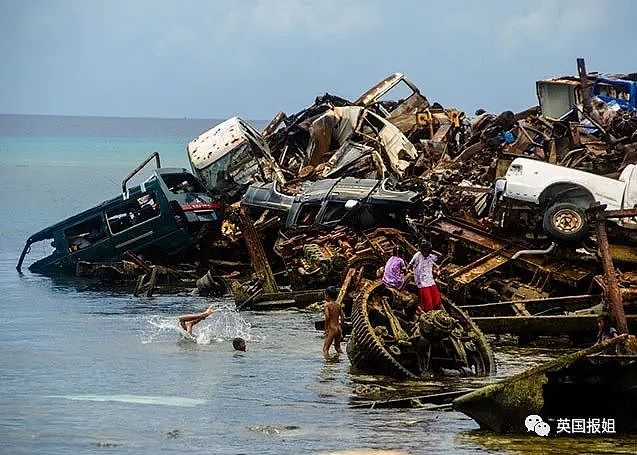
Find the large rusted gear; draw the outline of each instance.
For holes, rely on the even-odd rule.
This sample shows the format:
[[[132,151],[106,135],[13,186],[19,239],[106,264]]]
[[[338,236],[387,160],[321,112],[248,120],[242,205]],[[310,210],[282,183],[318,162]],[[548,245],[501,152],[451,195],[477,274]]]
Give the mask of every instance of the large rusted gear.
[[[369,320],[369,315],[367,306],[370,295],[380,286],[384,286],[381,280],[377,280],[366,283],[354,302],[352,313],[352,333],[347,346],[347,352],[351,362],[355,367],[373,371],[401,379],[419,379],[419,376],[410,371],[400,364],[385,347],[382,341]]]
[[[421,375],[428,372],[403,365],[400,360],[402,352],[400,345],[386,343],[387,327],[380,325],[374,326],[370,318],[371,307],[378,294],[383,292],[384,285],[381,279],[366,282],[354,302],[352,310],[352,334],[347,347],[347,352],[353,366],[358,369],[394,377],[398,379],[420,379]],[[426,333],[420,335],[430,343],[433,343],[453,360],[471,370],[477,375],[489,375],[495,372],[495,362],[487,341],[483,334],[467,315],[445,298],[443,309],[432,312],[422,317],[412,335],[424,329]],[[409,344],[408,349],[413,349],[413,345]]]

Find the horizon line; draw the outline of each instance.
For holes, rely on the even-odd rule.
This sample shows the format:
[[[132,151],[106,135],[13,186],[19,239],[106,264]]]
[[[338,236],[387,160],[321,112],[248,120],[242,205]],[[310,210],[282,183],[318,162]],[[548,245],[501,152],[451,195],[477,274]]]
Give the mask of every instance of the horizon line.
[[[0,113],[0,116],[14,116],[47,117],[64,117],[87,118],[121,119],[138,119],[161,120],[200,120],[204,121],[209,120],[226,120],[235,116],[225,117],[218,117],[216,118],[212,117],[208,118],[202,117],[190,117],[186,116],[182,117],[160,117],[138,116],[107,115],[82,115],[72,114],[74,115],[66,114],[35,114],[13,113]],[[256,122],[267,122],[270,120],[246,118],[245,120]]]

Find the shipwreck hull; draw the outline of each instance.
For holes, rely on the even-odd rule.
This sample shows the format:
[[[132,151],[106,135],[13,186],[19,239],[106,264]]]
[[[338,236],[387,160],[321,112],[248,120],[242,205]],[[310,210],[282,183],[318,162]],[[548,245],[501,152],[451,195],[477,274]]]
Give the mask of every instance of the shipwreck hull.
[[[637,406],[637,355],[608,355],[602,353],[621,344],[626,337],[622,336],[593,347],[560,357],[545,364],[535,367],[497,383],[473,391],[454,400],[452,407],[472,418],[484,429],[500,433],[528,433],[524,420],[530,415],[539,415],[550,424],[553,432],[557,430],[556,423],[559,418],[615,418],[618,433],[637,433],[637,417],[634,410]]]
[[[415,292],[403,291],[394,295],[394,309],[398,299],[408,302],[405,307],[395,313],[389,307],[386,300],[391,294],[380,279],[366,282],[354,302],[352,310],[352,333],[347,346],[347,352],[353,367],[360,371],[391,376],[395,378],[417,380],[432,374],[443,374],[447,373],[484,376],[495,372],[495,363],[488,343],[481,331],[464,312],[447,300],[443,304],[445,310],[431,313],[415,322],[411,320],[415,310],[413,297]],[[429,328],[448,324],[448,331],[443,334],[431,335]],[[392,313],[391,317],[384,318],[388,311]]]

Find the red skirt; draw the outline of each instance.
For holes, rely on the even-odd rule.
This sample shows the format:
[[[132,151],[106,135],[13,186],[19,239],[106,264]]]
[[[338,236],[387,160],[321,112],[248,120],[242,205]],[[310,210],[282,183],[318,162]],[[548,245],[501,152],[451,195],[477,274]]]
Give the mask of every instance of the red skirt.
[[[427,287],[419,288],[419,306],[421,310],[425,312],[434,310],[440,307],[441,303],[441,297],[438,289],[435,284]]]

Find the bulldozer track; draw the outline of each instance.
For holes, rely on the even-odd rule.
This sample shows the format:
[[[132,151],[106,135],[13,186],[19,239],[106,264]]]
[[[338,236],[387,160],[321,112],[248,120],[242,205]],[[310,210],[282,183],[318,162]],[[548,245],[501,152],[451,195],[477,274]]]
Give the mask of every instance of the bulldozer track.
[[[380,339],[376,334],[374,328],[369,321],[368,310],[367,306],[370,295],[381,286],[385,286],[380,279],[379,279],[366,284],[355,300],[352,311],[352,325],[353,327],[351,341],[357,345],[350,360],[354,366],[372,365],[374,369],[381,373],[387,374],[394,377],[404,379],[419,379],[419,377],[407,369],[398,362],[394,358],[384,346]]]

